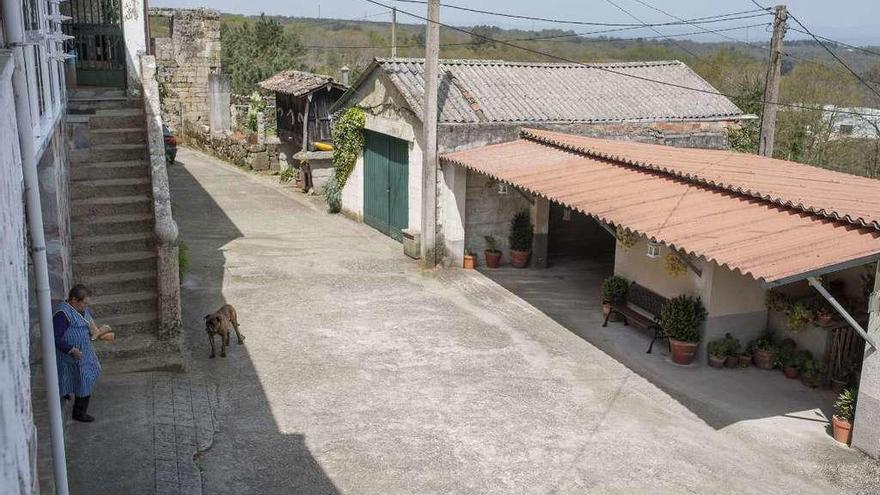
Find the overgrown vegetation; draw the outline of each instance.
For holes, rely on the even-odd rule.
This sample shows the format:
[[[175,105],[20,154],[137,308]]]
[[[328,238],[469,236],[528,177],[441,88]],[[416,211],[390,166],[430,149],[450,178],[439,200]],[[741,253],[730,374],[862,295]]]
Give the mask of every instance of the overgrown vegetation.
[[[283,70],[302,68],[301,58],[306,51],[295,32],[285,29],[277,20],[261,15],[257,19],[239,23],[221,22],[221,62],[223,69],[230,77],[232,92],[239,94],[249,94],[255,90],[257,83]]]
[[[700,326],[707,316],[706,310],[700,299],[685,295],[681,295],[671,299],[661,308],[660,323],[669,338],[684,342],[699,342],[701,338],[699,331]]]
[[[365,141],[364,129],[366,118],[364,110],[357,107],[351,107],[340,115],[332,131],[334,144],[333,155],[334,174],[332,178],[325,186],[322,192],[332,213],[338,213],[341,209],[341,193],[363,149]]]

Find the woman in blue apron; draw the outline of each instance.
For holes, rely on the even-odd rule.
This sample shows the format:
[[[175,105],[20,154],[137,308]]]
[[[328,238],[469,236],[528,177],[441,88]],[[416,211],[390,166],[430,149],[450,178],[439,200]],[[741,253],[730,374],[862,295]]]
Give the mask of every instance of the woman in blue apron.
[[[91,294],[90,290],[82,285],[76,285],[70,291],[67,301],[60,305],[53,318],[60,395],[66,399],[71,395],[75,396],[72,419],[83,422],[91,422],[95,419],[87,413],[89,399],[100,372],[100,365],[91,343],[91,332],[95,325],[88,307]]]

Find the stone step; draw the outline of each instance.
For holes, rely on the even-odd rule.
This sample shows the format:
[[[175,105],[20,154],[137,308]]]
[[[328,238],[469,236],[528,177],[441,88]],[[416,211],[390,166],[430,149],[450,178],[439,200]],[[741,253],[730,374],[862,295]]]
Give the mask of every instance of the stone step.
[[[149,251],[155,249],[155,235],[151,232],[140,232],[136,233],[116,234],[82,237],[74,239],[73,248],[73,253],[75,257],[118,253],[136,251]]]
[[[138,127],[144,127],[146,122],[143,108],[129,108],[127,109],[99,110],[89,117],[89,129],[129,128]]]
[[[117,337],[120,338],[131,335],[144,334],[154,338],[158,330],[158,320],[156,310],[155,309],[142,313],[131,313],[105,317],[100,315],[95,315],[96,322],[100,325],[107,325],[111,326]]]
[[[157,286],[157,271],[154,269],[135,272],[112,273],[99,275],[95,275],[84,278],[81,282],[85,284],[94,291],[96,297],[101,297],[104,295],[129,292],[136,292],[148,290],[156,290]]]
[[[185,371],[186,367],[181,347],[178,342],[160,342],[150,335],[133,335],[120,337],[117,333],[117,339],[111,342],[99,341],[94,342],[94,347],[102,366],[102,374],[108,375],[137,372],[154,371],[171,371],[178,372]]]
[[[151,311],[157,311],[157,292],[154,290],[128,293],[105,294],[99,297],[95,297],[91,307],[93,313],[95,318],[117,316],[129,314],[147,314]]]
[[[152,232],[154,228],[154,220],[152,212],[145,214],[125,214],[95,217],[78,219],[73,222],[72,230],[74,239],[91,236],[109,234],[118,234],[142,232]]]
[[[76,181],[116,178],[141,178],[150,177],[150,172],[149,163],[145,160],[133,160],[129,161],[115,161],[99,163],[82,163],[76,164],[71,167],[71,180]]]
[[[102,144],[94,145],[88,148],[76,149],[69,150],[69,157],[72,168],[76,168],[78,164],[91,164],[105,162],[130,161],[134,160],[145,161],[148,159],[148,152],[146,142],[131,144],[127,143],[119,144]]]
[[[85,279],[92,275],[98,275],[112,273],[144,271],[156,267],[156,251],[136,251],[134,252],[95,255],[91,256],[81,256],[74,260],[74,273],[78,279]]]
[[[121,89],[100,87],[79,87],[71,91],[70,96],[70,100],[99,99],[114,99],[125,98],[127,97],[125,91]]]
[[[90,110],[118,109],[125,108],[143,108],[144,103],[142,99],[136,98],[128,98],[123,95],[119,96],[112,96],[102,97],[98,96],[76,95],[76,94],[68,100],[68,108],[77,113]]]
[[[105,197],[90,198],[73,200],[71,202],[71,217],[75,220],[84,217],[93,217],[107,215],[142,214],[150,214],[152,211],[152,203],[150,195],[133,195],[131,196]]]
[[[92,146],[104,144],[147,144],[146,128],[142,127],[124,128],[96,129],[89,130],[89,142]]]
[[[71,199],[80,199],[102,197],[115,197],[150,194],[152,190],[151,180],[148,178],[140,178],[106,179],[98,179],[78,181],[72,181],[70,187]]]

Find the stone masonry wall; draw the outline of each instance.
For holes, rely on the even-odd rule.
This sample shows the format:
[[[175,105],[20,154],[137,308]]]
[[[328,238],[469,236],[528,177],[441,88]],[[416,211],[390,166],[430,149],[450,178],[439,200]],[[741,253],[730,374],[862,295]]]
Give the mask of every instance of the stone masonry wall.
[[[29,333],[27,254],[25,239],[25,215],[23,201],[23,180],[11,86],[12,60],[7,54],[0,54],[0,398],[0,437],[2,444],[0,451],[0,487],[4,487],[8,493],[38,493],[36,470],[36,440],[30,395]]]
[[[186,123],[178,135],[186,145],[193,147],[243,168],[259,171],[279,171],[279,155],[280,141],[276,138],[266,138],[263,143],[249,141],[243,134],[230,134],[212,135],[207,126],[196,126]]]
[[[166,9],[154,8],[149,11],[151,17],[170,17],[171,37],[153,39],[154,52],[157,64],[157,79],[159,84],[163,121],[174,129],[180,129],[184,120],[197,124],[209,124],[208,78],[211,73],[218,72],[221,66],[220,55],[221,44],[220,37],[220,15],[217,11],[206,9]]]

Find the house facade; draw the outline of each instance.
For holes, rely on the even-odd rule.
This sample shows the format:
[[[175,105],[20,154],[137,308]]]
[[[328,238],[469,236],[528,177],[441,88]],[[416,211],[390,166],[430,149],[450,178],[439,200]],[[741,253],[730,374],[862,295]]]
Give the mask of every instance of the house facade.
[[[672,61],[584,65],[510,62],[490,60],[440,60],[438,151],[444,153],[513,140],[523,126],[594,136],[690,147],[727,148],[727,129],[746,117],[727,98],[710,94],[714,89],[682,63]],[[334,107],[334,111],[351,106],[364,108],[366,116],[367,145],[343,191],[342,211],[398,239],[407,231],[418,234],[423,205],[421,190],[424,59],[377,59]],[[437,258],[450,265],[460,265],[465,249],[482,250],[484,234],[509,224],[512,211],[506,211],[491,191],[492,184],[463,170],[442,167],[438,187],[438,239],[442,240]],[[706,89],[707,93],[697,93],[646,81],[641,78]],[[506,246],[506,236],[497,239]]]

